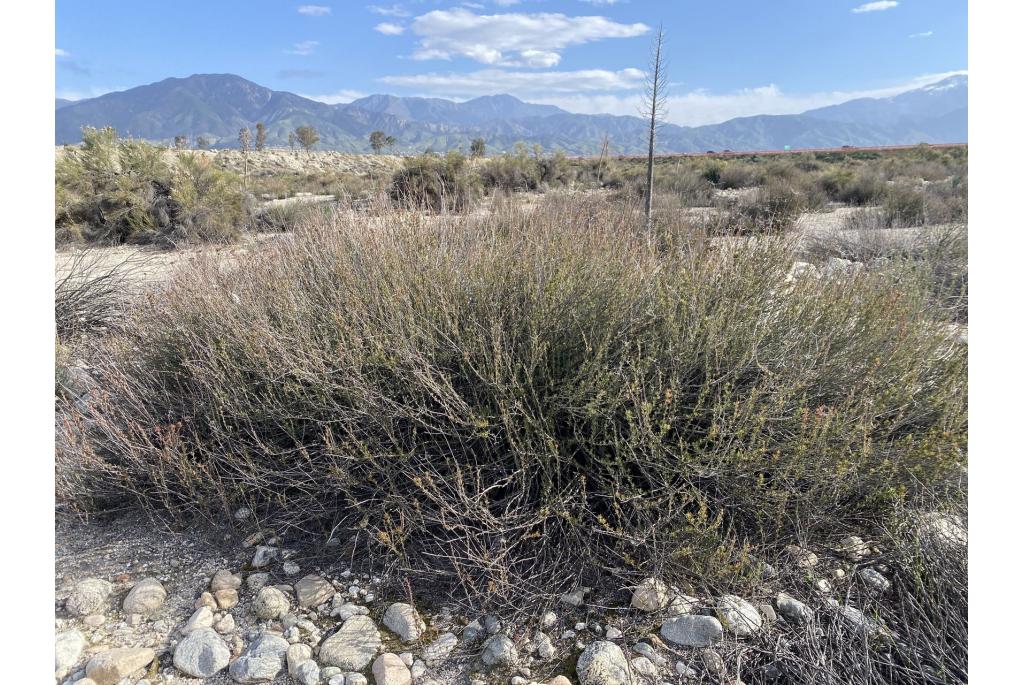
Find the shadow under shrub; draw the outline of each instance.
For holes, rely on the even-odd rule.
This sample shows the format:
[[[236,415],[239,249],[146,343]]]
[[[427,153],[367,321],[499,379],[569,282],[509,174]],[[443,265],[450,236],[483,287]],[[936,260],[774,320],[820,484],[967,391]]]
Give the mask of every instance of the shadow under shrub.
[[[826,280],[784,284],[793,256],[785,242],[766,238],[734,247],[649,238],[636,212],[575,199],[471,219],[448,215],[426,222],[386,220],[371,230],[346,215],[320,218],[262,252],[246,254],[236,270],[201,262],[137,312],[94,364],[104,394],[61,427],[59,456],[89,477],[60,485],[59,498],[93,504],[130,500],[185,516],[199,514],[223,521],[243,503],[269,524],[345,536],[364,553],[389,555],[408,573],[450,582],[474,599],[521,608],[605,569],[632,576],[657,572],[680,584],[718,583],[735,549],[789,537],[795,530],[881,516],[957,466],[966,431],[966,354],[932,326],[925,296],[910,283],[872,274],[847,284]]]

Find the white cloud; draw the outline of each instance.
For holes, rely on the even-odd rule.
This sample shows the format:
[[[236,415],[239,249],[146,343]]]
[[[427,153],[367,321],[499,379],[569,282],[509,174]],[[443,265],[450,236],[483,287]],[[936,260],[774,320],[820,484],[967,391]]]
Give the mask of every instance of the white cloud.
[[[579,1],[595,5],[611,5],[618,4],[628,1],[626,0],[581,0]]]
[[[314,40],[307,40],[294,44],[292,49],[284,51],[287,52],[285,53],[305,56],[311,54],[319,44],[319,42]]]
[[[519,66],[549,68],[558,64],[561,58],[560,51],[567,47],[607,38],[620,38],[638,36],[649,31],[649,27],[641,23],[621,24],[600,16],[571,17],[556,13],[478,15],[464,9],[435,10],[414,18],[411,31],[420,37],[419,45],[411,57],[418,60],[441,59],[447,60],[457,57],[464,57],[493,66]]]
[[[366,96],[365,93],[354,90],[344,89],[334,93],[321,95],[299,94],[303,97],[328,104],[342,104],[352,102],[352,101]]]
[[[385,35],[399,35],[404,32],[405,28],[400,25],[388,22],[383,22],[378,24],[374,28],[375,30]]]
[[[383,16],[402,17],[406,17],[411,16],[409,12],[400,5],[396,4],[388,6],[383,6],[371,5],[366,8],[372,12]]]
[[[502,6],[510,6],[518,4],[523,0],[492,0],[495,5]]]
[[[911,34],[907,37],[912,38],[922,38],[929,37],[933,35],[933,31],[929,30],[929,31]]]
[[[850,10],[854,13],[862,13],[880,11],[884,11],[895,7],[899,5],[899,2],[892,0],[877,0],[879,1],[869,2],[858,6]]]
[[[297,8],[299,13],[308,16],[323,16],[331,14],[331,8],[327,6],[317,5],[301,5]]]
[[[541,97],[553,94],[572,94],[630,90],[638,88],[643,85],[644,73],[638,69],[629,68],[617,71],[596,69],[572,71],[556,71],[538,72],[491,69],[467,73],[426,74],[402,76],[389,76],[378,79],[382,83],[452,97],[461,97],[508,93],[522,97]]]
[[[62,49],[56,47],[55,52],[55,56],[58,57],[69,57],[70,53]]]

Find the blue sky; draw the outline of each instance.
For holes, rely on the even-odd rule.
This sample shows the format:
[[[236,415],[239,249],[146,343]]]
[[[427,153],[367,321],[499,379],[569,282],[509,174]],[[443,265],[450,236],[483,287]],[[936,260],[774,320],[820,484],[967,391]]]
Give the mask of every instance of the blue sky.
[[[234,73],[263,85],[329,102],[345,102],[362,95],[381,92],[465,99],[479,95],[507,92],[529,101],[551,103],[575,112],[635,114],[652,32],[660,22],[666,30],[670,80],[669,121],[692,126],[757,113],[792,113],[857,97],[893,94],[967,68],[967,0],[733,0],[480,0],[472,1],[410,0],[374,3],[355,0],[318,0],[317,4],[276,0],[180,0],[173,2],[90,0],[58,0],[56,4],[56,95],[76,99],[192,73]]]

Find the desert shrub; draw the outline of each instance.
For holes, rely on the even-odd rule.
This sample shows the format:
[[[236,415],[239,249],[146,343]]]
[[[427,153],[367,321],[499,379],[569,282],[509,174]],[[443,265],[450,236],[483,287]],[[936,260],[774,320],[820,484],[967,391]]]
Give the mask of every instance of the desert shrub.
[[[715,183],[719,188],[726,189],[734,189],[750,187],[757,184],[758,178],[754,169],[747,165],[737,162],[731,162],[724,165],[719,172]]]
[[[905,184],[890,185],[884,196],[882,207],[882,215],[885,227],[894,227],[917,226],[925,223],[925,205],[924,194],[919,188]]]
[[[391,199],[404,206],[433,211],[464,211],[470,207],[476,196],[476,180],[467,165],[465,156],[452,150],[443,157],[435,154],[425,154],[406,160],[405,167],[394,174],[388,191]]]
[[[79,147],[66,149],[58,158],[56,166],[57,209],[55,220],[57,240],[84,239],[104,243],[151,242],[171,244],[185,240],[222,240],[234,237],[247,212],[236,176],[216,168],[207,158],[188,153],[177,156],[172,165],[166,162],[163,149],[140,141],[118,138],[113,128],[97,129],[86,127],[83,131],[83,144]]]
[[[791,227],[805,206],[805,202],[798,192],[785,182],[773,181],[757,188],[754,192],[729,201],[724,206],[725,212],[712,219],[708,226],[712,232],[736,235],[782,234]]]
[[[311,221],[291,239],[243,256],[235,270],[202,260],[133,312],[130,329],[109,341],[94,366],[104,393],[61,428],[58,460],[79,465],[61,486],[62,501],[107,505],[128,499],[165,512],[227,520],[234,506],[249,505],[265,523],[346,537],[360,554],[387,554],[407,575],[460,585],[473,601],[524,608],[607,568],[635,577],[657,572],[671,582],[707,583],[736,549],[844,522],[875,520],[959,466],[966,428],[966,350],[952,348],[933,324],[927,298],[914,281],[873,273],[848,284],[826,279],[784,282],[795,255],[782,239],[689,245],[645,232],[641,216],[625,208],[575,198],[527,210],[507,204],[483,216],[384,220],[370,230],[356,217],[340,214]]]
[[[527,191],[538,190],[545,186],[566,185],[572,182],[578,175],[573,169],[563,152],[558,151],[546,157],[539,148],[529,152],[525,145],[517,144],[513,151],[490,159],[480,167],[479,174],[484,187],[489,189],[494,188],[511,191]]]
[[[70,345],[83,336],[113,330],[120,321],[129,295],[133,276],[145,266],[145,258],[131,257],[110,261],[97,251],[87,249],[74,251],[58,268],[55,280],[55,330],[58,340]]]
[[[836,194],[833,199],[848,204],[859,206],[873,204],[879,201],[886,192],[886,182],[875,172],[864,170],[838,187]]]

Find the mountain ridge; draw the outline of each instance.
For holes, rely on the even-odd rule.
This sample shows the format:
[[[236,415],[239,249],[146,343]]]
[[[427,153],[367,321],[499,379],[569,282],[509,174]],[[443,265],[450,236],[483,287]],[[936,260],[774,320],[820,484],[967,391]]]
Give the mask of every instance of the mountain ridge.
[[[472,138],[484,138],[490,152],[507,150],[520,141],[573,154],[593,154],[599,151],[606,135],[615,154],[635,154],[645,151],[646,123],[641,117],[605,114],[575,114],[551,105],[528,103],[508,94],[483,96],[462,102],[433,98],[371,95],[346,104],[330,105],[284,91],[275,91],[233,74],[196,74],[185,78],[175,77],[85,100],[56,102],[56,143],[80,141],[82,126],[114,126],[120,133],[168,144],[178,135],[206,137],[216,147],[237,147],[238,129],[264,122],[269,146],[284,146],[296,125],[313,125],[322,139],[318,148],[357,152],[369,152],[368,134],[380,129],[397,138],[394,151],[406,153],[468,147]],[[861,98],[792,115],[755,115],[692,128],[667,123],[660,128],[657,151],[661,153],[730,149],[757,150],[810,147],[866,146],[967,141],[967,76],[957,75],[888,98]]]

